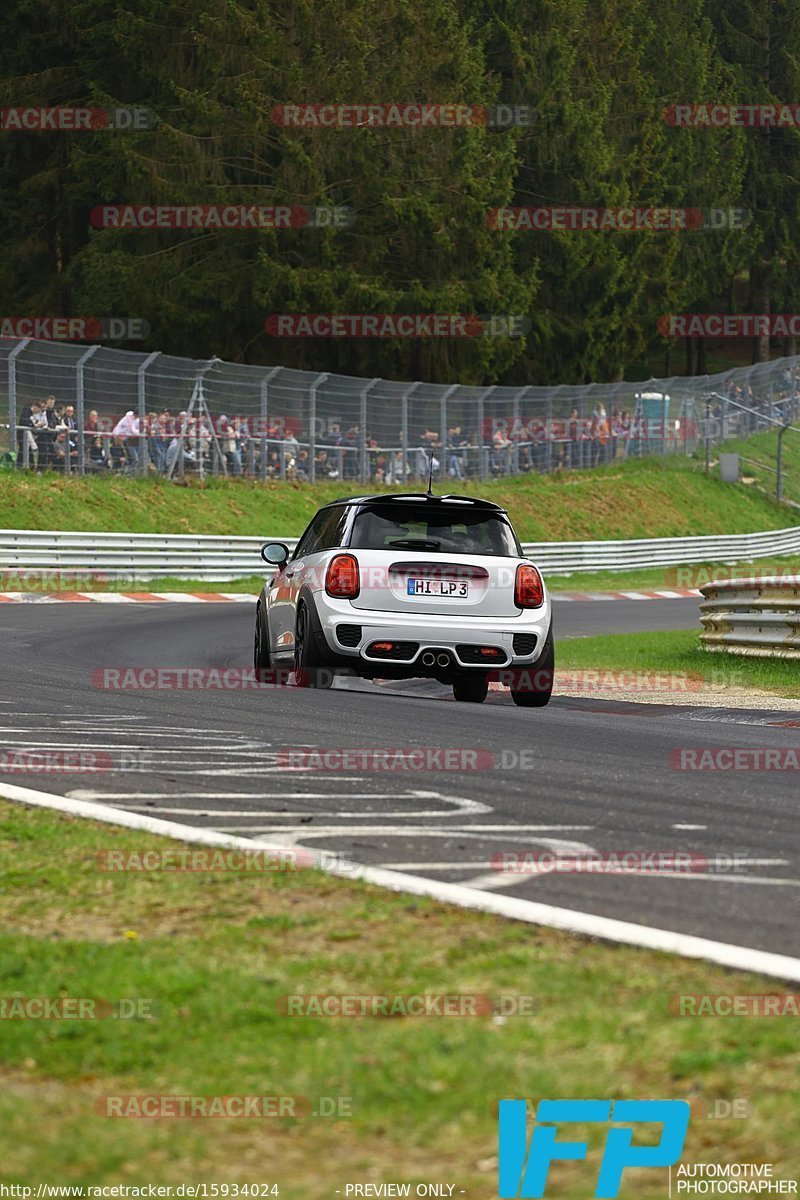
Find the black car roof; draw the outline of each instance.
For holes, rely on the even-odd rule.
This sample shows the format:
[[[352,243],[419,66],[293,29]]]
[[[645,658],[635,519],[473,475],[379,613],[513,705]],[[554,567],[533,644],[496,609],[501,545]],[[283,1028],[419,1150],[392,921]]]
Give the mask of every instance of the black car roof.
[[[468,505],[476,509],[506,514],[506,510],[499,505],[484,499],[454,494],[437,495],[426,493],[379,493],[350,497],[342,497],[327,503],[322,508],[341,505],[369,507],[378,504],[392,504],[409,501],[435,506]]]

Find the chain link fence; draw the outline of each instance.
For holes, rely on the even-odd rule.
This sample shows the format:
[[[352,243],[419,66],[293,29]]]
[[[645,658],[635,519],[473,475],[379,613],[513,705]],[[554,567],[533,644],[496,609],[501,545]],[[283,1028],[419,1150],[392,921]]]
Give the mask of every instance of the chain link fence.
[[[480,387],[392,381],[185,358],[55,342],[0,338],[0,389],[5,389],[7,467],[80,473],[160,474],[170,478],[210,474],[314,481],[333,479],[363,484],[412,484],[426,479],[432,462],[434,479],[457,487],[459,480],[596,467],[627,457],[693,453],[700,441],[710,445],[799,419],[798,358],[785,358],[716,375],[574,386]]]

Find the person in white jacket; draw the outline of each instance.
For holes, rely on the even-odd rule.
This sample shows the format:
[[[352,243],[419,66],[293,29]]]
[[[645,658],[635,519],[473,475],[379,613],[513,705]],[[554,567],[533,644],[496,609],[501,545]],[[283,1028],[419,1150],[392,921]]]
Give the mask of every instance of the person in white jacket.
[[[134,471],[138,468],[139,460],[139,451],[140,419],[133,411],[129,409],[112,430],[112,436],[121,438],[125,440],[126,451],[130,466]]]

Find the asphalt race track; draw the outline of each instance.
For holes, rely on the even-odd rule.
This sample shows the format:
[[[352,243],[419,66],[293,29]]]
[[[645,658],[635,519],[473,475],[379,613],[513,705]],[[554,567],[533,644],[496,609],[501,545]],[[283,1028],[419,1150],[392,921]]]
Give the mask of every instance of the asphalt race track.
[[[483,706],[456,703],[437,685],[347,683],[327,693],[285,686],[263,690],[102,690],[91,672],[100,667],[249,667],[251,663],[251,604],[7,604],[0,608],[3,689],[0,704],[0,748],[93,750],[111,755],[115,770],[86,774],[0,774],[6,783],[92,800],[198,826],[340,853],[353,860],[595,914],[787,955],[800,956],[798,778],[797,771],[685,771],[670,766],[669,753],[684,748],[800,748],[800,714],[704,708],[557,698],[544,711],[517,709],[506,693],[494,693]],[[691,853],[739,858],[737,872],[680,874],[520,874],[495,870],[492,857],[505,851],[534,854],[547,850]],[[493,769],[412,771],[286,769],[279,755],[286,749],[428,747],[489,751]],[[698,626],[696,600],[556,603],[556,636]]]

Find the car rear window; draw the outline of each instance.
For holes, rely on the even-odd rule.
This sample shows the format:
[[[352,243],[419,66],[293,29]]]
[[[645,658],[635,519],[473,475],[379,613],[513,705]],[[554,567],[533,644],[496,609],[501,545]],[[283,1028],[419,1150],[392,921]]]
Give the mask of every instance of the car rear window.
[[[453,510],[431,507],[421,504],[377,506],[361,509],[355,519],[349,545],[356,549],[412,550],[427,553],[449,553],[518,557],[519,551],[515,536],[507,520],[502,514],[453,506]]]

